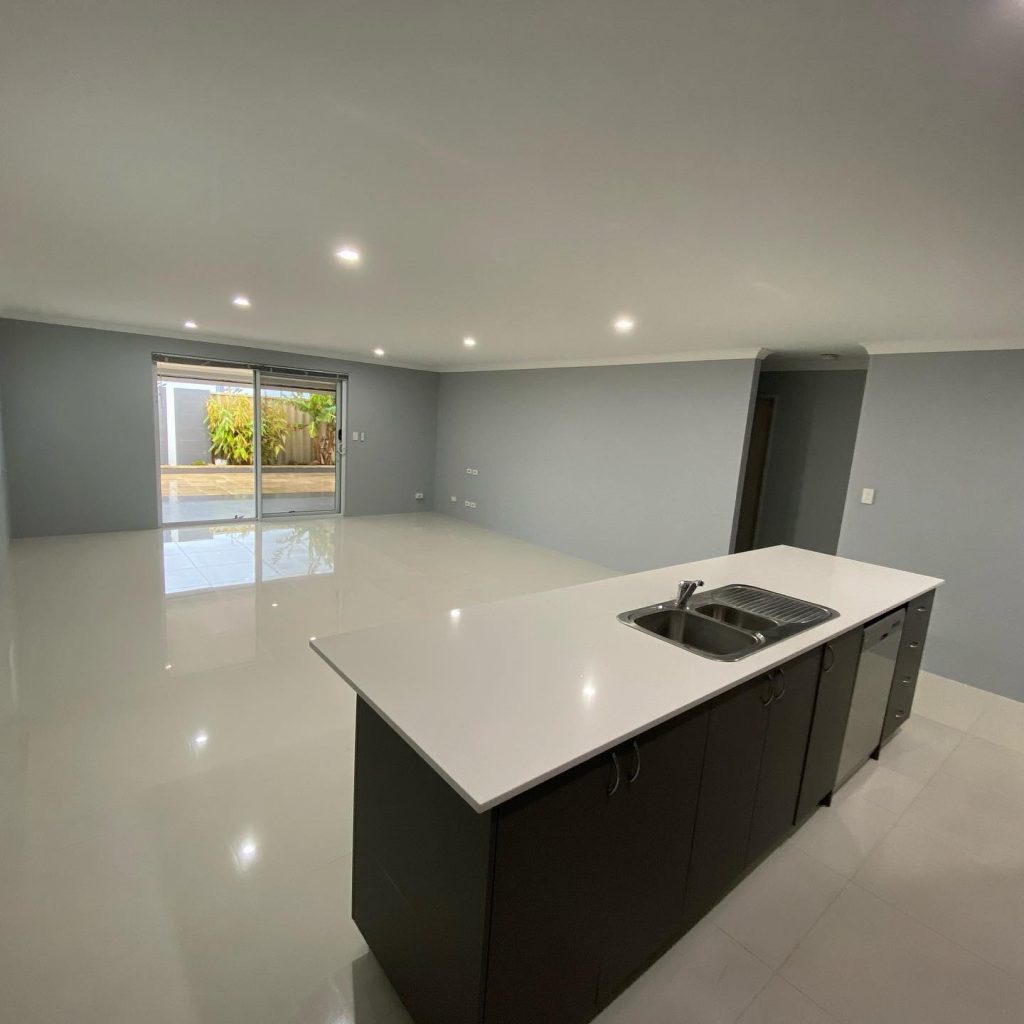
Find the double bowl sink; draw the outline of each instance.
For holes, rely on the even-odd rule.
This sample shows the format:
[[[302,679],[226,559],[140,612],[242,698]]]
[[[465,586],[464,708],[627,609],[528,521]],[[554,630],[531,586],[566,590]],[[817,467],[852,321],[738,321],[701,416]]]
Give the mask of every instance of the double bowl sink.
[[[839,615],[833,609],[744,584],[732,584],[695,595],[682,607],[672,601],[620,613],[618,619],[630,626],[702,656],[723,661],[735,661]]]

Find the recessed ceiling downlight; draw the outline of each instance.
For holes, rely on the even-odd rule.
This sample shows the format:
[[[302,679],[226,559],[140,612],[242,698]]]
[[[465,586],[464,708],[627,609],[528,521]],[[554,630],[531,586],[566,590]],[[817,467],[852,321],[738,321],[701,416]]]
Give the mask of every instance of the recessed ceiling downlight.
[[[335,251],[335,255],[338,260],[348,265],[356,265],[360,263],[362,259],[362,255],[359,249],[351,245],[345,245]]]
[[[465,347],[470,348],[475,347],[477,343],[475,338],[471,336],[467,336],[463,338],[463,343]]]
[[[184,329],[193,330],[197,329],[197,324],[194,320],[188,319],[183,322]]]
[[[385,352],[384,348],[378,347],[373,350],[373,354],[379,358],[384,357]]]
[[[623,334],[627,334],[632,333],[636,325],[636,321],[632,316],[626,315],[619,315],[613,322],[612,326],[616,333]]]
[[[236,295],[232,301],[235,306],[241,308],[251,308],[251,301],[246,295]]]

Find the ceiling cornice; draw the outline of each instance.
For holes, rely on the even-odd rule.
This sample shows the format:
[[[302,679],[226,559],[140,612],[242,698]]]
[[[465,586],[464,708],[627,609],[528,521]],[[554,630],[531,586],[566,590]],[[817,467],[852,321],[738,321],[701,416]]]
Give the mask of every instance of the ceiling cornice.
[[[0,318],[133,334],[154,338],[236,346],[363,364],[441,373],[465,373],[498,371],[589,367],[711,361],[762,360],[770,354],[795,361],[815,358],[805,352],[760,348],[698,350],[656,354],[644,354],[543,361],[514,361],[469,365],[462,363],[430,364],[377,358],[339,350],[294,346],[278,341],[240,336],[155,328],[150,326],[91,320],[71,316],[51,314],[8,306],[0,309]],[[1024,350],[1024,337],[1002,337],[998,338],[866,341],[859,345],[869,356],[1011,350]],[[844,359],[832,369],[849,368]],[[765,369],[780,369],[784,367],[768,365]]]
[[[874,342],[863,342],[862,345],[869,355],[920,354],[929,353],[1011,350],[1024,349],[1024,337],[972,339],[913,340]]]
[[[573,368],[701,361],[724,361],[747,360],[756,361],[764,358],[768,353],[768,349],[758,348],[747,349],[687,351],[663,354],[584,358],[572,360],[508,362],[483,365],[443,364],[437,368],[440,372],[455,373],[564,368]]]
[[[433,372],[438,372],[438,368],[428,365],[371,357],[364,354],[352,354],[338,350],[315,349],[310,347],[298,347],[275,341],[236,336],[205,333],[201,331],[171,330],[135,325],[91,320],[7,307],[0,309],[0,319],[6,319],[132,334],[159,339],[176,339],[259,349],[332,360]]]

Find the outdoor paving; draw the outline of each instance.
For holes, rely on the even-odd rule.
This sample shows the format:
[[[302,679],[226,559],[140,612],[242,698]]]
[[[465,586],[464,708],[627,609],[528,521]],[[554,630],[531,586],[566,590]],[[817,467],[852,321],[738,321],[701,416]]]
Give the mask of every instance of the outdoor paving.
[[[255,517],[254,473],[249,472],[188,471],[183,472],[161,468],[162,520],[163,524]],[[303,467],[303,469],[265,467],[262,473],[263,513],[311,512],[329,512],[335,509],[335,467]]]
[[[178,472],[165,468],[161,468],[161,494],[166,498],[194,496],[214,498],[233,497],[251,497],[254,493],[254,474],[250,472],[232,472],[202,471]],[[300,469],[263,467],[262,486],[264,493],[317,494],[333,494],[335,481],[335,467],[329,466]]]

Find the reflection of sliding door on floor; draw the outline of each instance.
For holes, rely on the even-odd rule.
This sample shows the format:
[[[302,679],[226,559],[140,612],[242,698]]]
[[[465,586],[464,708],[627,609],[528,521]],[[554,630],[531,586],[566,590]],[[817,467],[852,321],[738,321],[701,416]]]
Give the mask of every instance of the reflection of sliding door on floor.
[[[168,524],[252,519],[256,517],[255,467],[252,459],[254,373],[248,368],[202,366],[172,363],[157,363],[157,408],[160,454],[161,523]]]
[[[220,522],[291,514],[340,512],[342,489],[341,443],[343,382],[340,378],[303,375],[269,368],[197,364],[164,357],[156,366],[162,525]]]
[[[269,516],[292,513],[339,512],[339,471],[337,455],[340,447],[338,432],[340,400],[340,382],[260,372],[258,376],[262,443],[260,457],[259,490],[262,515]]]

